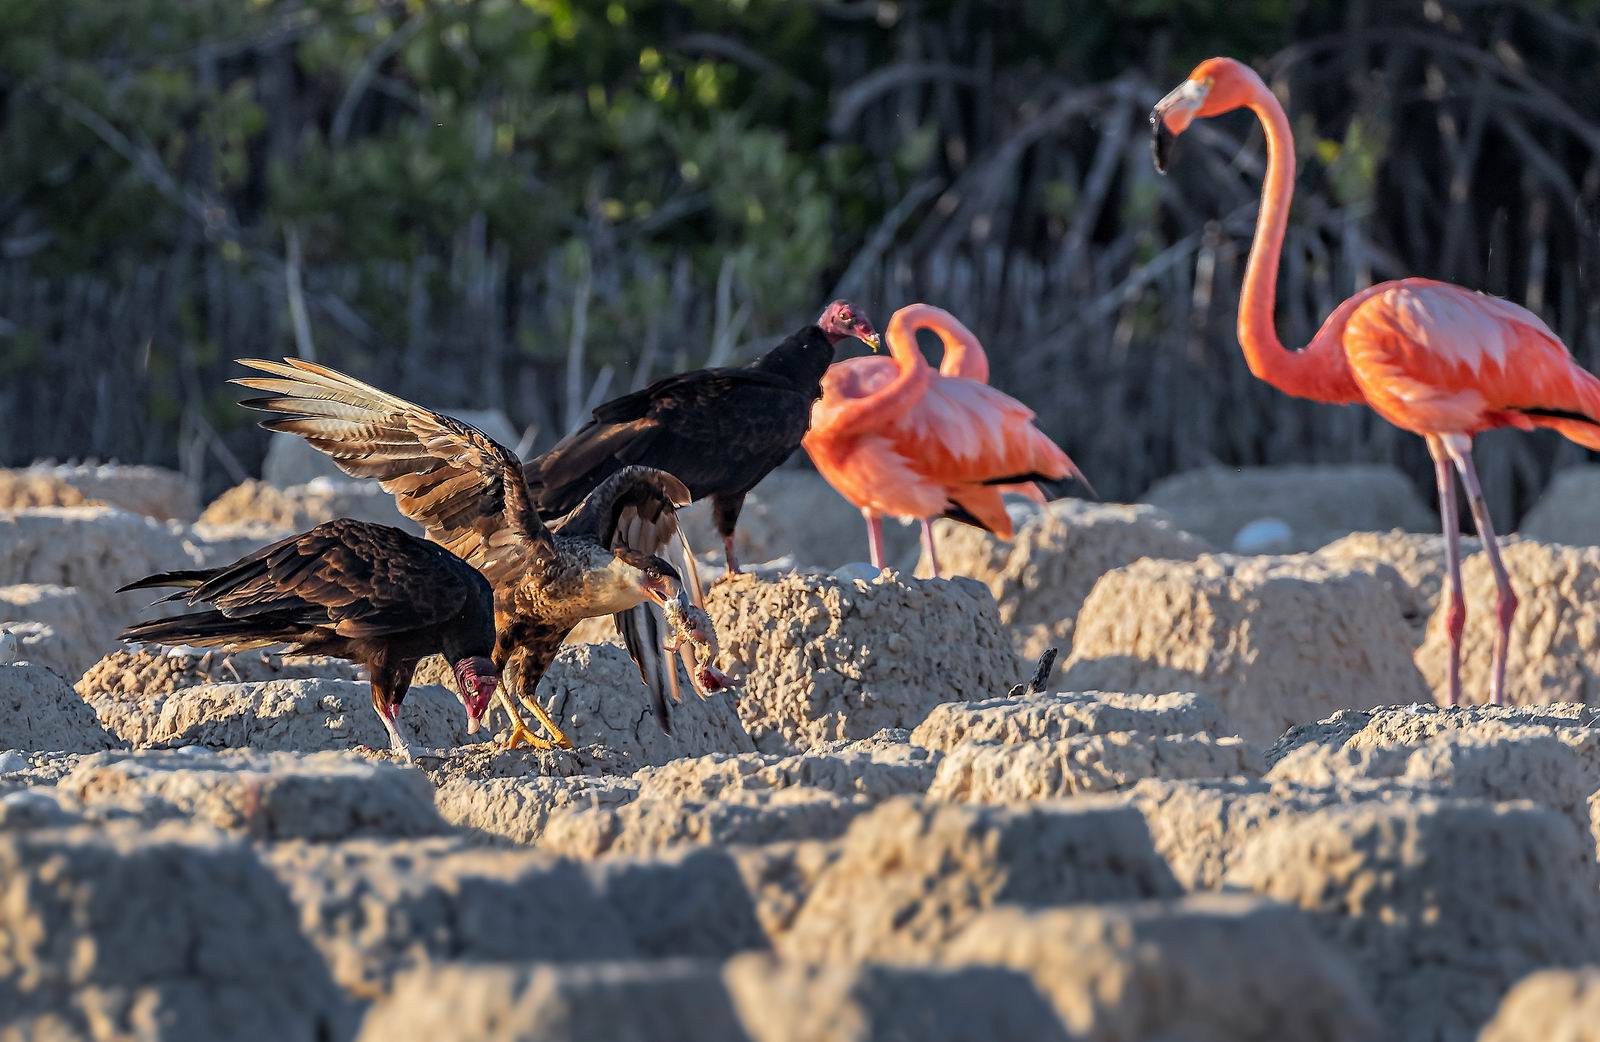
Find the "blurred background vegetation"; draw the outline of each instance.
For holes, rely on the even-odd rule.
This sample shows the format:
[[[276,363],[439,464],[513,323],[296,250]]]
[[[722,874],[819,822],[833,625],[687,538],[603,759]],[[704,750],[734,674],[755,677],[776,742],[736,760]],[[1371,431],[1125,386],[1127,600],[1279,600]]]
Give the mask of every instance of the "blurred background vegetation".
[[[1151,171],[1144,120],[1151,104],[1203,56],[1225,52],[1255,63],[1290,107],[1301,158],[1299,192],[1284,264],[1280,321],[1290,342],[1304,342],[1336,302],[1371,281],[1418,273],[1512,297],[1539,312],[1590,366],[1600,362],[1594,209],[1600,186],[1600,3],[1595,0],[602,0],[0,0],[0,462],[89,457],[180,466],[212,492],[256,470],[265,440],[226,384],[232,356],[308,354],[435,406],[504,409],[535,450],[558,438],[597,401],[679,368],[745,361],[844,294],[879,319],[919,298],[950,308],[978,331],[994,359],[993,382],[1028,402],[1109,497],[1131,498],[1164,473],[1210,463],[1394,460],[1431,488],[1422,445],[1364,412],[1295,402],[1250,379],[1232,325],[1263,159],[1259,131],[1242,115],[1187,136],[1172,178]],[[1490,437],[1480,455],[1501,516],[1519,509],[1582,451],[1542,436]]]

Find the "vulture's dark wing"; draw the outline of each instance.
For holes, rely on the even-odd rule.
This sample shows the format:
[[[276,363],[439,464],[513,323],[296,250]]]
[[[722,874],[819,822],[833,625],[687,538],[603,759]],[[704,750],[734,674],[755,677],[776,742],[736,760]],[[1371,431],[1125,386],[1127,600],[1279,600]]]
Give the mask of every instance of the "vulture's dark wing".
[[[477,598],[488,599],[485,579],[441,548],[392,527],[341,518],[259,550],[235,563],[202,573],[166,573],[133,583],[123,589],[181,586],[169,600],[211,604],[223,615],[247,626],[251,619],[329,628],[347,638],[372,638],[419,629],[456,619]]]
[[[510,451],[471,425],[390,395],[335,370],[296,358],[277,362],[241,358],[240,364],[274,375],[239,379],[232,382],[271,394],[240,403],[248,407],[287,415],[261,423],[267,429],[297,434],[330,457],[343,472],[355,477],[374,478],[393,495],[402,514],[419,522],[429,537],[484,573],[497,586],[517,579],[533,560],[546,558],[554,551],[549,535],[532,506],[519,459]]]
[[[690,503],[689,489],[669,473],[641,466],[629,466],[604,479],[577,509],[553,526],[558,535],[587,535],[607,547],[624,547],[649,555],[663,555],[675,538],[683,548],[691,601],[703,608],[703,596],[693,555],[678,523],[675,510]],[[617,629],[649,692],[654,713],[664,733],[672,734],[668,701],[681,702],[681,698],[674,656],[664,649],[664,626],[654,607],[646,602],[614,616]]]
[[[702,369],[665,378],[642,390],[604,403],[594,410],[590,421],[527,466],[531,484],[538,487],[538,508],[545,518],[570,512],[598,483],[624,465],[639,464],[674,474],[700,497],[719,488],[729,459],[742,453],[741,433],[774,409],[770,400],[795,395],[792,385],[780,376],[753,368]]]

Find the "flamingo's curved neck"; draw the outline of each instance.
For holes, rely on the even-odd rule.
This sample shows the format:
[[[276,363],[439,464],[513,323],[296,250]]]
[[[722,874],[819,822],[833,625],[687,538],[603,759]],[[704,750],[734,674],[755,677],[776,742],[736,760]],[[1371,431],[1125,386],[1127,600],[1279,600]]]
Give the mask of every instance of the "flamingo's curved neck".
[[[1259,118],[1265,133],[1268,157],[1260,210],[1245,273],[1238,314],[1237,334],[1252,375],[1292,395],[1326,401],[1350,401],[1353,393],[1340,348],[1321,334],[1304,350],[1290,350],[1280,341],[1275,326],[1276,283],[1294,187],[1295,161],[1292,131],[1282,106],[1264,83],[1258,79],[1250,86],[1247,107]]]

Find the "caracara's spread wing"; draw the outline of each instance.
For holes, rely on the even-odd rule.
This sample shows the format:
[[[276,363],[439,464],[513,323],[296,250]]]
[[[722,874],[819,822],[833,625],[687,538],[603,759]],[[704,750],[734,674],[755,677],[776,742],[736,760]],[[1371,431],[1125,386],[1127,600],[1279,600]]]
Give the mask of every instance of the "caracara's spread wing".
[[[421,629],[450,621],[490,596],[484,578],[443,549],[391,527],[341,518],[261,549],[235,563],[216,569],[156,575],[129,585],[126,589],[182,587],[166,600],[181,600],[192,605],[210,603],[244,635],[253,632],[251,623],[261,623],[262,636],[289,626],[330,628],[345,638],[372,638]],[[182,624],[181,619],[159,620],[153,625]]]
[[[239,363],[273,375],[233,381],[271,395],[240,403],[255,409],[287,415],[261,424],[268,429],[300,435],[350,476],[375,479],[394,496],[401,513],[421,523],[428,536],[484,573],[496,586],[517,579],[532,561],[552,554],[550,538],[531,503],[519,461],[512,452],[468,424],[388,394],[334,370],[296,358],[277,362],[247,359]]]

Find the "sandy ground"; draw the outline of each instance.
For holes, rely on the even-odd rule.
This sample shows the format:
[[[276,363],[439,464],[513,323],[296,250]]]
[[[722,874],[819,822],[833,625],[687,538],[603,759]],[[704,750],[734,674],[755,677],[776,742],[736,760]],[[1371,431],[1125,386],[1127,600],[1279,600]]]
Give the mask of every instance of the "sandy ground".
[[[118,648],[113,635],[144,606],[107,591],[147,571],[215,561],[285,527],[381,502],[329,483],[237,490],[205,510],[130,506],[115,469],[38,467],[0,481],[0,728],[0,1040],[548,1040],[1278,1042],[1393,1039],[1553,1042],[1600,1038],[1600,710],[1592,709],[1600,628],[1600,549],[1522,538],[1506,554],[1523,596],[1511,662],[1512,708],[1434,706],[1443,666],[1442,546],[1385,473],[1353,517],[1330,511],[1323,493],[1264,501],[1307,545],[1252,555],[1216,552],[1248,518],[1174,506],[1060,503],[1027,515],[1013,544],[941,525],[946,562],[969,577],[920,581],[903,572],[857,568],[859,521],[802,474],[756,492],[740,542],[752,561],[788,553],[801,562],[718,583],[709,598],[732,691],[676,708],[676,737],[660,735],[626,653],[606,643],[566,647],[539,692],[579,747],[540,755],[467,737],[448,673],[428,665],[400,720],[430,754],[412,766],[393,759],[358,672],[339,662],[255,653],[203,656]],[[1477,555],[1468,560],[1467,689],[1476,701],[1487,683],[1493,581]],[[1235,503],[1271,476],[1209,473],[1190,482]],[[1048,646],[1063,658],[1042,692],[1018,688]],[[1540,525],[1574,532],[1586,507],[1574,521],[1542,503]],[[1304,467],[1285,476],[1289,489],[1316,485]]]

